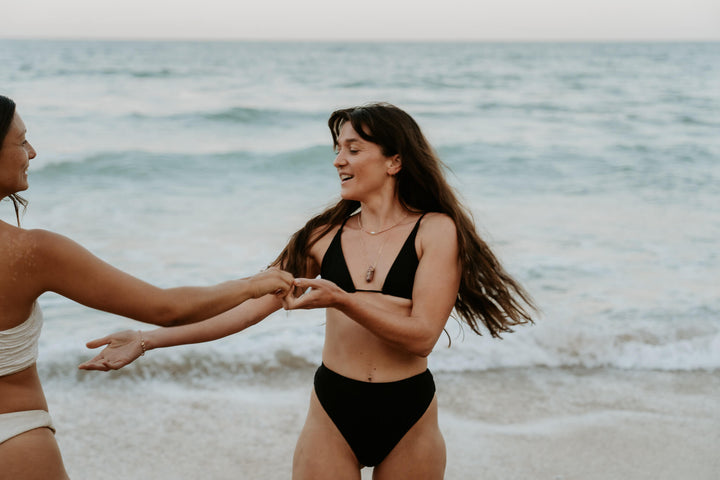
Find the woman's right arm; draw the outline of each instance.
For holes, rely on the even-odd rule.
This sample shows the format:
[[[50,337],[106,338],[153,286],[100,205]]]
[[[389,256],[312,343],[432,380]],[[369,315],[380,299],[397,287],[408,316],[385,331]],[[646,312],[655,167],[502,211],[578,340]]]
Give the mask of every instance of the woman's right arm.
[[[199,321],[219,314],[252,298],[258,298],[268,293],[285,294],[291,286],[293,276],[278,269],[270,269],[248,278],[232,280],[208,287],[192,287],[160,288],[138,279],[106,263],[75,242],[61,235],[42,230],[33,230],[28,232],[29,249],[28,270],[36,286],[38,296],[45,291],[52,291],[92,308],[124,316],[147,323],[164,326],[180,325]]]
[[[96,357],[80,365],[79,369],[104,371],[118,369],[130,363],[149,350],[180,345],[212,341],[241,331],[259,322],[282,307],[282,300],[276,295],[267,295],[261,298],[249,300],[241,305],[206,320],[191,324],[142,332],[129,330],[112,334],[87,343],[88,348],[96,348],[107,345]]]
[[[96,348],[107,345],[96,357],[80,365],[79,369],[105,371],[118,369],[130,363],[150,349],[211,341],[239,332],[259,322],[283,306],[283,298],[288,294],[289,290],[276,295],[267,295],[261,298],[250,300],[232,309],[208,319],[197,323],[175,327],[158,329],[146,332],[128,331],[119,332],[87,343],[88,348]],[[312,278],[320,273],[319,255],[327,245],[328,241],[322,240],[315,243],[306,261],[305,275]]]

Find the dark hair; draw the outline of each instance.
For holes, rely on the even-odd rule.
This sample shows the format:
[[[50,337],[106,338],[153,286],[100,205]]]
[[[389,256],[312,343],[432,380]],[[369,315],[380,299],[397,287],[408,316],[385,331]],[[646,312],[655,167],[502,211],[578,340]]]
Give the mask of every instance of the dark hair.
[[[506,272],[488,246],[477,233],[470,213],[459,201],[444,176],[442,163],[411,116],[394,106],[384,102],[334,111],[328,121],[334,146],[338,147],[338,137],[343,124],[349,121],[357,133],[365,140],[379,145],[386,156],[399,155],[403,166],[396,176],[399,200],[404,207],[414,212],[439,212],[447,215],[454,221],[457,230],[459,254],[462,270],[460,287],[454,307],[457,314],[476,333],[481,335],[479,321],[483,323],[493,337],[499,337],[502,332],[512,332],[512,326],[533,322],[526,308],[535,309],[531,298],[521,285]],[[297,277],[306,274],[306,260],[310,247],[319,239],[359,208],[361,202],[342,199],[336,204],[309,220],[306,225],[293,235],[285,248],[274,262]]]
[[[14,101],[7,97],[0,95],[0,151],[8,133],[14,117],[16,109],[16,105]],[[8,196],[13,203],[16,215],[18,226],[20,225],[20,206],[25,209],[28,203],[25,199],[16,193],[13,193]]]

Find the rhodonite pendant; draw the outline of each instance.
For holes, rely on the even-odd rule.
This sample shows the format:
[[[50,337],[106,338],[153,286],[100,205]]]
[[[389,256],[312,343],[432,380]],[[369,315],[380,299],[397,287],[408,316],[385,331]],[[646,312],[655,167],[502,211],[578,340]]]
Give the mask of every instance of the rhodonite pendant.
[[[373,266],[369,266],[367,271],[365,279],[368,283],[373,281],[375,269]]]

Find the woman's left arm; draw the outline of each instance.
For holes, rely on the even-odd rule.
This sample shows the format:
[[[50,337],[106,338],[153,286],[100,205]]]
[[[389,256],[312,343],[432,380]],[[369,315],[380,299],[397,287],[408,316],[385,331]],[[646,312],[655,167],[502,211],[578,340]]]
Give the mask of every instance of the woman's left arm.
[[[366,296],[345,292],[330,281],[318,279],[296,279],[294,284],[302,289],[312,288],[299,298],[287,296],[285,300],[285,309],[336,308],[393,346],[419,356],[426,356],[430,354],[443,330],[456,301],[461,275],[456,228],[454,222],[444,214],[428,214],[422,223],[418,236],[420,243],[420,260],[415,276],[412,297],[412,308],[408,316],[387,310],[367,300]]]

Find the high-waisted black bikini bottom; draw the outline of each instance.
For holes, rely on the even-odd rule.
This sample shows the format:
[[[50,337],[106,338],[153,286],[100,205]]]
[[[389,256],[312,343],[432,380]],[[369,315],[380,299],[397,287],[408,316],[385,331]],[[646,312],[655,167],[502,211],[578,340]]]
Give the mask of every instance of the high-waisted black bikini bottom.
[[[322,406],[345,439],[361,464],[365,466],[375,466],[383,460],[425,412],[429,406],[435,394],[435,384],[429,369],[418,375],[394,382],[378,383],[360,381],[348,378],[330,370],[322,364],[315,373],[314,386],[316,394]]]

